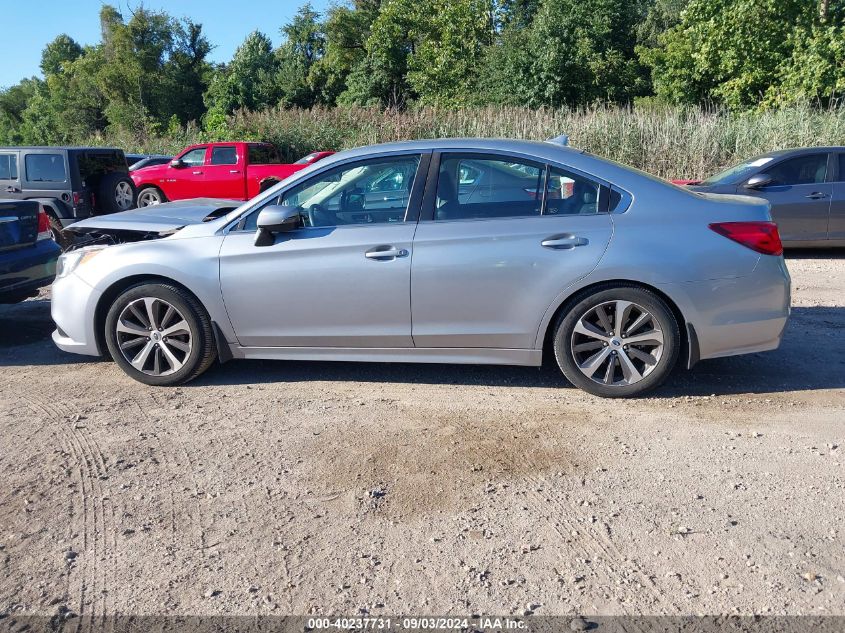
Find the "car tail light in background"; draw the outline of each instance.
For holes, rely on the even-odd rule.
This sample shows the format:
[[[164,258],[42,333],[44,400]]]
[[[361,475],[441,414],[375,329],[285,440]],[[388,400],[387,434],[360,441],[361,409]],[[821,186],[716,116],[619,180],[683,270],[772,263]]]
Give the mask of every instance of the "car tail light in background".
[[[74,191],[72,195],[73,203],[74,207],[79,205],[81,200],[81,196],[80,192],[78,192]]]
[[[762,254],[779,256],[783,254],[783,248],[776,223],[764,221],[752,221],[750,222],[727,222],[710,224],[709,228],[719,234]]]
[[[52,237],[50,229],[49,217],[43,209],[40,209],[38,216],[38,231],[37,240],[49,239]]]

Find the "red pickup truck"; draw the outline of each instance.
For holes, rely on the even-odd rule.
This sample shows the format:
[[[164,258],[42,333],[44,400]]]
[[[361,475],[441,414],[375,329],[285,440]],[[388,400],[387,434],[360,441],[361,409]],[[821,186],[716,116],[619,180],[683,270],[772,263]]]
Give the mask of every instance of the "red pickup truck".
[[[292,164],[282,164],[277,149],[272,144],[251,142],[217,142],[194,145],[186,148],[168,163],[140,169],[129,173],[138,191],[137,202],[139,207],[149,206],[168,201],[202,197],[246,200],[255,196],[269,184],[273,184],[334,152],[315,152]]]

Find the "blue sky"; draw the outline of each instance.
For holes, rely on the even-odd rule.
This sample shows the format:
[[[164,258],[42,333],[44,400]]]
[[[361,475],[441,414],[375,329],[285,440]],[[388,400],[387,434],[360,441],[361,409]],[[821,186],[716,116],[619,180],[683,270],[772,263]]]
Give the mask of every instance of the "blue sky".
[[[22,78],[40,74],[39,66],[41,52],[45,44],[61,33],[66,33],[82,44],[93,44],[99,41],[99,11],[103,4],[115,5],[125,16],[129,14],[128,7],[137,7],[141,2],[121,0],[106,2],[99,0],[36,0],[32,2],[17,0],[4,0],[2,10],[3,34],[0,38],[0,88],[16,84]],[[281,41],[279,30],[296,12],[305,0],[144,0],[143,5],[149,9],[165,10],[175,17],[188,17],[202,24],[205,34],[214,46],[211,56],[212,61],[227,61],[247,34],[257,29],[262,31],[272,38],[276,45]],[[322,12],[331,4],[330,0],[310,0],[315,10]]]

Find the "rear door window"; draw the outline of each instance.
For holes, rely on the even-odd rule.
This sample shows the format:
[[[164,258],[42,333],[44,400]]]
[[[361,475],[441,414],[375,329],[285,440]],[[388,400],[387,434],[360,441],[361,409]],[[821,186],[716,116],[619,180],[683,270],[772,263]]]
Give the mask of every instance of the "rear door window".
[[[282,162],[275,147],[268,145],[248,145],[248,152],[249,164],[278,164]]]
[[[823,153],[796,157],[784,161],[764,170],[773,180],[772,184],[782,186],[825,183],[827,175],[828,154]]]
[[[0,154],[0,180],[18,180],[18,171],[17,154]]]
[[[436,197],[435,220],[452,220],[502,218],[540,215],[545,177],[545,168],[542,164],[505,157],[467,154],[444,154],[441,158]]]
[[[67,179],[67,175],[64,157],[62,154],[48,154],[28,154],[25,158],[25,173],[27,182],[65,182]]]
[[[234,165],[238,163],[237,151],[235,146],[216,146],[212,148],[211,165]]]

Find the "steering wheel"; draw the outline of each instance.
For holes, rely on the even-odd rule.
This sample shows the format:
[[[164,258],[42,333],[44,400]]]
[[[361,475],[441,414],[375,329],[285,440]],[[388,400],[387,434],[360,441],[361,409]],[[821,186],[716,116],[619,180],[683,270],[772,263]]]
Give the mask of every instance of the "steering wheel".
[[[323,226],[325,224],[324,219],[327,213],[326,209],[316,202],[307,208],[307,215],[310,227],[315,227]]]

